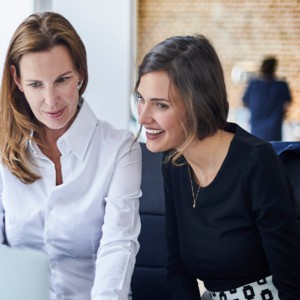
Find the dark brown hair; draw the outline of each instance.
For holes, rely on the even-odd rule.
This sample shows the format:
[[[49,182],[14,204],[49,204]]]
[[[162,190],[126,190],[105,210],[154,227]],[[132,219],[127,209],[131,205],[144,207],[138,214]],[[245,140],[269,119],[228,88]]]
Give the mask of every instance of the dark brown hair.
[[[142,76],[148,73],[161,70],[166,71],[170,79],[171,85],[178,93],[183,102],[188,115],[186,127],[187,137],[188,142],[193,136],[202,139],[211,136],[219,129],[223,129],[226,125],[229,108],[223,71],[219,58],[214,48],[208,39],[202,35],[196,35],[194,36],[175,36],[167,39],[158,44],[146,54],[138,69],[138,76],[135,89],[137,91]]]

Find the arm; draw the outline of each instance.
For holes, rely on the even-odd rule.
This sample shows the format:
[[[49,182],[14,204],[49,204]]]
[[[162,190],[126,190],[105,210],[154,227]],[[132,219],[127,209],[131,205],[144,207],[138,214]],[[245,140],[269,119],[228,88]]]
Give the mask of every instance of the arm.
[[[291,105],[291,102],[285,102],[283,106],[283,111],[284,115],[287,114],[288,111]]]
[[[249,163],[244,180],[245,189],[250,196],[250,201],[262,242],[265,253],[273,279],[273,281],[279,292],[279,296],[281,300],[296,299],[300,299],[300,261],[299,257],[300,249],[300,233],[293,204],[293,193],[284,168],[274,152],[268,147],[264,146],[253,154]]]
[[[243,105],[248,108],[250,107],[251,95],[252,86],[252,82],[251,80],[245,90],[244,94],[242,98]]]
[[[291,105],[292,101],[292,99],[289,87],[287,83],[285,81],[284,83],[284,89],[283,102],[284,100],[283,105],[283,112],[285,115],[288,111]]]
[[[167,235],[168,257],[168,264],[167,277],[168,285],[170,292],[172,300],[183,300],[181,299],[197,300],[201,299],[198,285],[197,278],[192,275],[185,267],[182,261],[179,248],[179,239],[177,229],[176,213],[175,211],[173,194],[177,191],[173,191],[172,184],[172,180],[170,172],[168,172],[168,168],[165,164],[163,167],[164,181],[165,194],[166,208],[166,227]]]
[[[92,291],[92,300],[123,300],[128,299],[130,291],[130,284],[135,262],[135,258],[139,248],[139,244],[137,239],[140,232],[139,201],[139,197],[141,197],[140,185],[141,181],[141,151],[138,143],[133,143],[133,137],[128,135],[126,140],[119,149],[111,179],[109,190],[106,199],[106,204],[103,229],[103,234],[97,254],[95,281]]]

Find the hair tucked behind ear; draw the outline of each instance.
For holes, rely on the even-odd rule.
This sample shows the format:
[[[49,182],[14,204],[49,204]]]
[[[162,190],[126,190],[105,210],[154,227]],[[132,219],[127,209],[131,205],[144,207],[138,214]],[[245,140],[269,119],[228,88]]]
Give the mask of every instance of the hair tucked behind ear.
[[[13,174],[23,182],[27,184],[35,182],[40,177],[33,172],[33,167],[28,149],[28,142],[31,138],[31,132],[36,132],[39,136],[43,136],[43,128],[34,116],[23,93],[19,90],[14,81],[11,72],[11,66],[14,66],[18,77],[20,77],[19,63],[23,55],[30,53],[49,50],[57,45],[63,45],[67,47],[76,67],[84,79],[84,81],[79,91],[79,96],[81,96],[85,90],[88,82],[88,77],[86,53],[85,46],[77,33],[69,21],[59,14],[51,12],[47,12],[39,14],[33,14],[23,21],[16,30],[11,40],[6,56],[4,67],[1,87],[0,116],[0,151],[2,164],[8,168]]]

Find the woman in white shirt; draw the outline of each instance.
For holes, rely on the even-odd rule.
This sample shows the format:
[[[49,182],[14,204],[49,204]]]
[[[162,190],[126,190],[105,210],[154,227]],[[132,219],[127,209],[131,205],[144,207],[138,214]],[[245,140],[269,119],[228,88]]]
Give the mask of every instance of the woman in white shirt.
[[[62,16],[56,13],[48,12],[30,16],[18,27],[11,40],[5,62],[1,90],[0,115],[0,148],[1,154],[0,177],[0,243],[12,247],[31,248],[40,250],[48,254],[50,277],[50,299],[81,300],[130,299],[130,282],[139,245],[137,239],[140,231],[139,206],[141,171],[141,154],[139,146],[134,140],[134,136],[127,131],[114,129],[110,124],[98,120],[82,96],[88,83],[87,61],[85,47],[72,25]]]

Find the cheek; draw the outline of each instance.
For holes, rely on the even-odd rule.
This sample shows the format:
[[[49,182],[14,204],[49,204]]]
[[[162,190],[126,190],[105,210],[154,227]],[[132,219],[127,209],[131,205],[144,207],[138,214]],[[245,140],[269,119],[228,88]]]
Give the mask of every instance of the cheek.
[[[134,106],[133,105],[133,109],[135,112],[136,110],[139,117],[140,115],[142,110],[141,105],[142,104],[138,104]]]
[[[176,132],[181,131],[182,125],[181,127],[180,121],[177,116],[177,115],[173,113],[171,114],[166,115],[162,118],[160,118],[160,124],[165,130],[172,131]]]
[[[65,96],[65,97],[69,96],[70,97],[76,95],[78,95],[78,91],[77,86],[73,85],[75,84],[69,84],[71,85],[62,86],[58,86],[56,89],[57,96],[58,95]]]
[[[70,103],[75,102],[77,103],[79,98],[79,91],[76,85],[75,89],[74,87],[69,87],[65,89],[62,90],[60,96],[61,98]]]
[[[38,94],[40,93],[29,91],[25,89],[24,91],[24,95],[27,101],[27,102],[32,110],[33,110],[38,106],[41,101],[41,95]]]
[[[185,130],[184,129],[180,121],[181,120],[178,120],[174,122],[168,124],[168,126],[167,130],[172,133],[172,134],[176,140],[182,140],[186,138]]]

